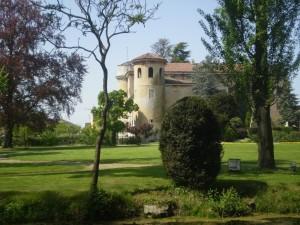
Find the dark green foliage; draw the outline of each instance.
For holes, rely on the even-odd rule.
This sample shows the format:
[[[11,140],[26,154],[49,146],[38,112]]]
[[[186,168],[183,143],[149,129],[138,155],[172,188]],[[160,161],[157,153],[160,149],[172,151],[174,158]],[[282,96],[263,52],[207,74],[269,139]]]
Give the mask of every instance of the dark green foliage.
[[[117,133],[122,131],[127,127],[121,119],[125,119],[128,118],[128,114],[135,111],[139,109],[137,104],[135,104],[132,98],[127,98],[126,92],[122,90],[117,90],[119,91],[114,90],[108,94],[109,96],[109,109],[107,117],[107,130],[109,131],[110,141],[111,145],[115,145],[117,141]],[[101,126],[102,124],[101,115],[104,109],[105,101],[104,92],[100,92],[98,99],[98,107],[93,107],[92,112],[96,126]]]
[[[4,67],[0,67],[0,93],[4,92],[6,90],[7,86],[7,73],[5,71]]]
[[[211,206],[213,211],[217,213],[221,217],[225,217],[244,216],[250,214],[250,210],[246,203],[242,200],[237,191],[233,188],[229,188],[228,190],[224,190],[220,193],[216,192],[210,192],[209,195],[209,201],[211,201]]]
[[[220,125],[221,132],[222,136],[222,140],[229,141],[233,141],[237,139],[242,138],[245,136],[244,131],[242,131],[242,130],[244,126],[240,118],[239,117],[239,108],[233,96],[226,93],[221,93],[214,95],[210,96],[207,100],[208,105],[214,113],[215,114]]]
[[[55,192],[49,192],[39,193],[32,195],[17,196],[0,201],[0,217],[1,219],[0,224],[22,223],[35,222],[54,222],[60,224],[66,224],[83,223],[87,221],[97,221],[133,217],[137,215],[138,211],[130,197],[123,195],[105,192],[106,191],[99,191],[91,197],[88,193],[82,193],[72,197],[67,197]]]
[[[69,200],[61,195],[57,193],[53,192],[46,192],[33,195],[23,196],[17,196],[0,203],[0,214],[4,223],[17,223],[45,221],[51,221],[56,222],[61,221],[65,221],[71,216],[68,215],[66,210],[69,204]]]
[[[286,128],[282,129],[279,129],[273,130],[273,134],[274,142],[299,142],[300,140],[300,131],[296,131],[290,128]]]
[[[203,188],[208,186],[214,181],[220,170],[221,155],[222,149],[220,142],[221,135],[218,122],[216,118],[205,102],[201,98],[195,97],[185,97],[172,106],[166,114],[162,124],[161,132],[160,147],[163,163],[168,175],[173,179],[176,184],[196,188]]]
[[[190,51],[186,50],[188,46],[189,45],[185,42],[180,42],[174,46],[172,50],[171,57],[171,62],[188,62],[188,60],[190,56]]]
[[[217,116],[219,121],[223,126],[227,124],[231,118],[239,116],[239,113],[237,104],[233,96],[226,93],[220,93],[210,97],[206,100],[208,105]]]
[[[119,139],[119,144],[126,144],[128,145],[133,144],[140,145],[141,143],[141,137],[139,136],[134,136],[126,138],[122,139]]]
[[[21,146],[49,146],[66,145],[79,144],[81,135],[81,127],[77,125],[64,120],[60,120],[57,124],[49,124],[47,128],[42,132],[37,132],[33,131],[30,127],[26,126],[21,126],[17,127],[14,131],[14,137],[13,141],[14,145]],[[95,138],[94,141],[95,143]]]
[[[87,126],[86,126],[82,129],[80,137],[80,143],[88,145],[95,145],[97,136],[98,134],[97,130],[90,125],[89,125]]]
[[[209,38],[209,41],[202,39],[203,43],[212,56],[225,63],[229,74],[232,74],[231,79],[239,93],[247,93],[245,96],[250,104],[257,127],[258,147],[258,164],[261,169],[275,169],[274,149],[270,111],[270,107],[282,85],[282,81],[289,80],[295,73],[299,67],[300,60],[299,47],[299,34],[300,2],[292,0],[268,1],[236,0],[218,0],[219,6],[212,14],[207,14],[200,10],[199,11],[202,17],[200,24],[206,34]],[[239,95],[241,100],[242,95]]]
[[[234,141],[236,140],[245,138],[247,135],[246,127],[245,129],[244,126],[240,118],[238,117],[233,117],[235,118],[231,118],[229,122],[227,124],[225,128],[224,134],[223,136],[223,140],[226,141]]]
[[[278,213],[282,214],[293,213],[300,213],[300,196],[298,192],[290,189],[284,185],[275,187],[270,188],[267,192],[262,193],[256,197],[255,204],[256,202],[256,209],[258,212],[269,213]]]

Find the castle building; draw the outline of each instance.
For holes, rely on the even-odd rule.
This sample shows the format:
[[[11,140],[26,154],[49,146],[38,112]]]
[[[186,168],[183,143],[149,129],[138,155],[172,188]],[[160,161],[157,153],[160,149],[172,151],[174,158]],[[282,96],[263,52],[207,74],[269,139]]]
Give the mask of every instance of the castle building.
[[[139,111],[129,116],[128,122],[132,126],[147,123],[153,124],[154,130],[159,130],[160,128],[163,116],[167,108],[183,97],[193,95],[192,87],[193,87],[192,77],[193,71],[193,64],[189,63],[169,63],[163,58],[157,55],[150,53],[148,53],[135,58],[129,62],[119,65],[117,75],[118,84],[120,89],[124,90],[127,94],[128,98],[133,98],[135,103],[139,106]]]
[[[193,68],[197,65],[189,62],[183,63],[169,63],[163,58],[155,54],[147,53],[118,66],[117,76],[118,86],[127,93],[128,98],[133,98],[134,102],[139,106],[139,111],[130,114],[128,118],[125,122],[132,126],[136,126],[148,123],[153,125],[154,130],[160,130],[163,117],[166,110],[178,100],[184,97],[194,95],[193,90],[194,84],[192,78],[194,72]],[[228,92],[228,88],[221,83],[217,77],[225,74],[216,70],[210,72],[203,68],[203,73],[207,76],[211,77],[215,76],[214,83],[215,86],[218,90]],[[280,119],[276,105],[273,105],[271,109],[271,115],[273,122],[279,121]]]

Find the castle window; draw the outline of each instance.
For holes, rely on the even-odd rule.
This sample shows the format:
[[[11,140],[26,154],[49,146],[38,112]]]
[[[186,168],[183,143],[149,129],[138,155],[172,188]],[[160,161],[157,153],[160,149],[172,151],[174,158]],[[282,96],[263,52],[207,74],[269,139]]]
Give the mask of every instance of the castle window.
[[[141,68],[138,68],[137,75],[138,78],[141,78],[142,74],[142,72]]]
[[[149,89],[149,98],[153,98],[154,96],[154,89]]]
[[[153,119],[150,119],[150,124],[154,123],[153,122]]]
[[[151,67],[149,67],[148,72],[148,76],[149,78],[153,78],[153,68]]]
[[[159,73],[160,79],[162,76],[162,72],[163,72],[162,68],[159,69]]]

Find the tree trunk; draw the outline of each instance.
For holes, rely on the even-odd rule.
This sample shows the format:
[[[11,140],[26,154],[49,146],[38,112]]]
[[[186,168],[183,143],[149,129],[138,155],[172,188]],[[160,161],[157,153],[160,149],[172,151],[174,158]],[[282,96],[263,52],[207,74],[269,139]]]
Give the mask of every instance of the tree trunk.
[[[274,150],[273,141],[271,120],[270,111],[270,106],[268,102],[273,95],[274,91],[271,87],[270,83],[272,79],[269,72],[268,51],[268,1],[255,0],[254,3],[255,8],[256,22],[255,50],[255,59],[254,74],[252,80],[252,97],[254,101],[255,113],[255,118],[257,123],[258,133],[258,164],[259,168],[264,169],[275,169]]]
[[[5,121],[8,123],[6,125],[5,123],[4,130],[4,137],[3,148],[12,148],[13,146],[13,126],[9,121]]]
[[[101,114],[102,125],[101,126],[99,134],[97,138],[96,144],[95,157],[93,167],[93,171],[92,180],[91,184],[90,189],[91,196],[97,192],[98,188],[99,169],[101,153],[101,149],[105,134],[106,130],[107,122],[107,116],[109,108],[109,99],[107,87],[108,73],[105,63],[101,64],[101,65],[103,72],[103,85],[104,99],[105,101],[103,110]]]
[[[275,169],[274,150],[271,121],[270,110],[270,106],[262,106],[257,108],[256,114],[256,118],[258,129],[258,165],[260,169]]]
[[[110,131],[112,132],[111,135],[111,144],[114,146],[116,146],[117,142],[117,133],[113,130],[114,131]]]

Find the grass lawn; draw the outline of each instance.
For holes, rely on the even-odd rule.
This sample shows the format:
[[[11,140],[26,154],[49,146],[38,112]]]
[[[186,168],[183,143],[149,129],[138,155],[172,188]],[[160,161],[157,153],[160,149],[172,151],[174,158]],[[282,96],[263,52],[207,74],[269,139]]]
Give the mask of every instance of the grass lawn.
[[[90,170],[94,154],[94,148],[74,147],[65,147],[63,148],[39,148],[6,150],[0,149],[0,195],[4,196],[9,193],[14,194],[21,192],[36,192],[49,190],[61,192],[68,195],[74,194],[78,192],[88,190],[91,177]],[[257,152],[256,144],[248,143],[224,143],[224,155],[222,165],[222,171],[218,178],[218,184],[222,186],[234,186],[241,191],[244,189],[256,191],[266,187],[281,185],[287,186],[296,191],[300,191],[300,176],[299,167],[296,174],[292,174],[289,168],[291,161],[295,161],[300,166],[300,143],[287,143],[275,144],[275,154],[277,166],[277,171],[259,171],[256,166]],[[104,167],[101,171],[100,184],[105,190],[121,192],[123,191],[132,192],[139,189],[153,189],[170,185],[171,181],[166,176],[160,160],[160,155],[157,144],[150,145],[103,148],[101,163]],[[242,162],[242,172],[236,173],[231,173],[227,172],[227,162],[228,158],[240,158]]]

